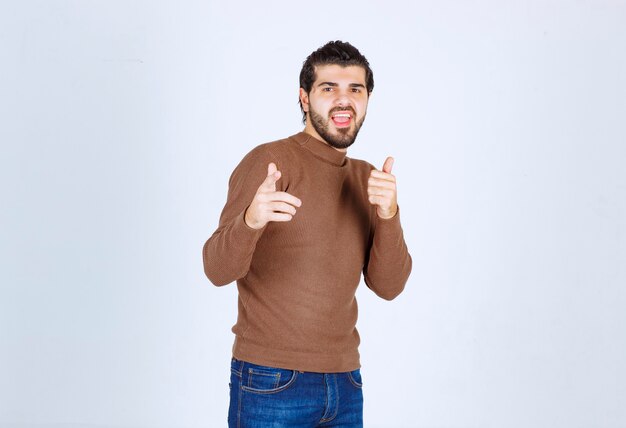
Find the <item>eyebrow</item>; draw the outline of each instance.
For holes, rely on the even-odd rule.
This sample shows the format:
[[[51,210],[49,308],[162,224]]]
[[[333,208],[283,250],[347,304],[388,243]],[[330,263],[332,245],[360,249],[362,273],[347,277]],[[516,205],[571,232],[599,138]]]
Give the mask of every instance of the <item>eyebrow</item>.
[[[335,82],[321,82],[316,86],[321,86],[325,85],[335,87],[340,86]],[[365,85],[358,83],[352,83],[348,85],[350,86],[348,87],[355,88],[365,88]]]

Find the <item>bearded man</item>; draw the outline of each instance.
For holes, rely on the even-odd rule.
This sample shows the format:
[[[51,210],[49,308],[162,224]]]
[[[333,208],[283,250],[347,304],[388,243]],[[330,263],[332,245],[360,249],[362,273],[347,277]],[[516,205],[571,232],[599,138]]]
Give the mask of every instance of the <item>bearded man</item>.
[[[236,281],[238,290],[238,317],[235,325],[228,419],[230,427],[363,427],[363,397],[358,346],[356,290],[362,274],[366,285],[381,298],[390,300],[402,293],[413,265],[401,229],[397,199],[396,178],[392,174],[393,158],[387,157],[380,171],[367,162],[347,157],[347,150],[354,142],[366,116],[368,102],[374,86],[373,73],[366,58],[352,44],[337,41],[326,44],[307,57],[300,74],[299,100],[305,126],[303,131],[284,139],[260,145],[246,155],[231,175],[226,203],[221,214],[218,227],[202,248],[205,273],[213,284],[220,286]]]

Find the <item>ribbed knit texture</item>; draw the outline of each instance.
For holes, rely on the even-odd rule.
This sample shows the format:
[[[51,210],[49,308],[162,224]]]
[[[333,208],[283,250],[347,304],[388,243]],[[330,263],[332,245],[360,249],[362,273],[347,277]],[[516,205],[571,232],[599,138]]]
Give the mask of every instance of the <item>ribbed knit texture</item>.
[[[381,297],[391,300],[402,291],[410,273],[412,263],[403,236],[399,215],[387,220],[379,218],[367,197],[367,181],[373,165],[352,158],[303,132],[286,139],[258,146],[245,156],[230,177],[227,201],[221,215],[218,228],[203,246],[203,259],[206,276],[216,285],[225,285],[236,280],[239,292],[237,324],[232,328],[236,336],[233,351],[234,358],[262,365],[315,372],[345,372],[359,368],[356,291],[362,272],[368,287]],[[258,188],[267,176],[267,166],[274,161],[282,175],[276,184],[277,190],[288,192],[301,199],[302,205],[290,222],[270,222],[263,229],[255,230],[245,224],[244,215]]]

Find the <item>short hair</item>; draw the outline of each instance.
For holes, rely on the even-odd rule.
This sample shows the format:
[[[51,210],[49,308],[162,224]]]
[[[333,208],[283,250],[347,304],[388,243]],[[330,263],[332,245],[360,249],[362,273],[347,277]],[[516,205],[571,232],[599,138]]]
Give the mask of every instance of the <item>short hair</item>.
[[[360,66],[364,68],[365,72],[366,87],[369,95],[373,90],[374,86],[373,73],[367,60],[359,51],[357,48],[346,42],[338,41],[330,41],[309,55],[304,62],[301,70],[299,80],[300,86],[308,95],[315,80],[315,67],[319,65],[339,65],[343,67],[352,66]],[[306,116],[299,96],[298,100],[303,117],[303,123],[306,123]]]

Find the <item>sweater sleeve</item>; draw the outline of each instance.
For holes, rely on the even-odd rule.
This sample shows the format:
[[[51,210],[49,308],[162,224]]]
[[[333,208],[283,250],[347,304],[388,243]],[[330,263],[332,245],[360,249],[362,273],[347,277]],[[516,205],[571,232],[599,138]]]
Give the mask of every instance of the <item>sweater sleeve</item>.
[[[402,292],[412,270],[412,260],[405,242],[400,222],[399,208],[397,214],[390,219],[382,219],[374,212],[373,236],[368,259],[364,271],[364,278],[366,285],[380,297],[387,300],[392,300]]]
[[[267,167],[269,162],[274,162],[279,165],[270,152],[260,145],[245,156],[233,172],[229,180],[229,186],[226,203],[221,213],[218,227],[212,235],[203,246],[203,261],[205,274],[212,283],[217,286],[225,285],[245,276],[248,271],[256,245],[266,227],[255,230],[246,224],[244,219],[246,210],[253,199],[259,187],[267,175]]]

